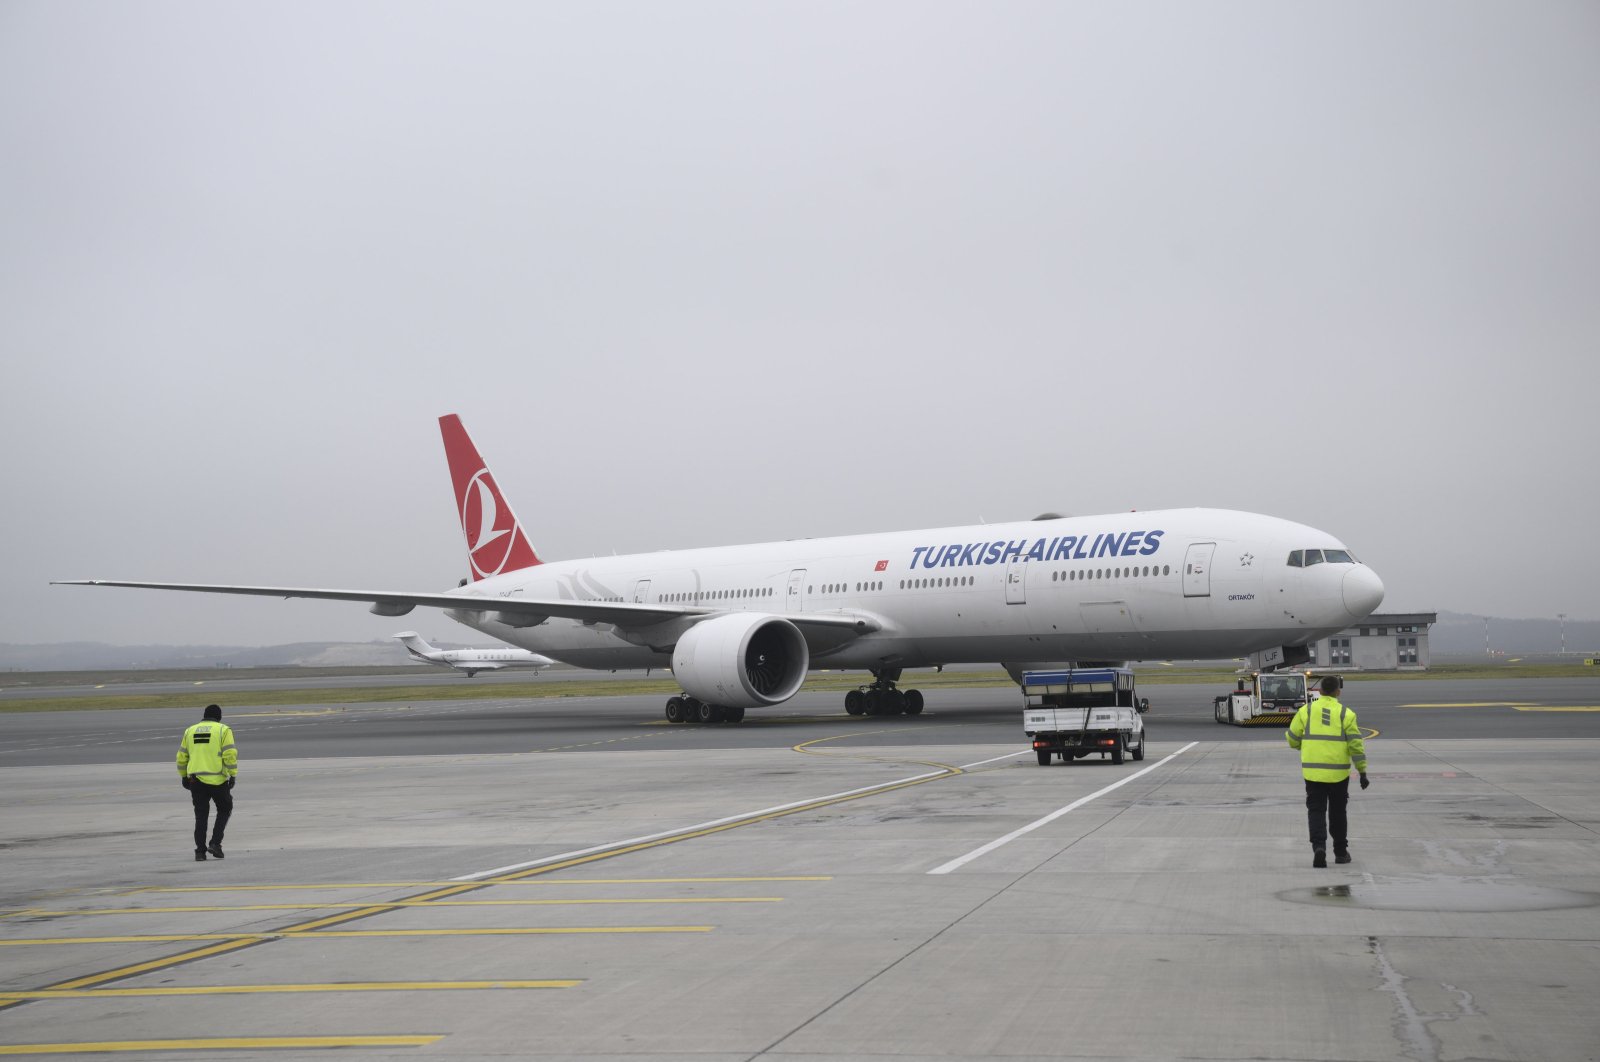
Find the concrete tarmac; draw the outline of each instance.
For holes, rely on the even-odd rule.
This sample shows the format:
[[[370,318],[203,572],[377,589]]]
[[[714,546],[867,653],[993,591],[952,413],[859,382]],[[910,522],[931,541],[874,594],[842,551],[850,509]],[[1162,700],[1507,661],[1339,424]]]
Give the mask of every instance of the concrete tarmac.
[[[1143,763],[1036,766],[1020,735],[1015,689],[930,691],[922,718],[848,718],[830,694],[810,694],[734,728],[666,726],[655,697],[256,709],[227,704],[244,758],[224,860],[192,861],[189,807],[171,758],[192,710],[1,715],[0,1053],[165,1058],[580,1059],[1394,1059],[1600,1059],[1600,844],[1600,682],[1552,680],[1517,683],[1360,682],[1346,692],[1368,730],[1373,788],[1351,797],[1353,864],[1312,869],[1297,760],[1278,730],[1240,730],[1209,721],[1211,689],[1151,686],[1150,753]]]

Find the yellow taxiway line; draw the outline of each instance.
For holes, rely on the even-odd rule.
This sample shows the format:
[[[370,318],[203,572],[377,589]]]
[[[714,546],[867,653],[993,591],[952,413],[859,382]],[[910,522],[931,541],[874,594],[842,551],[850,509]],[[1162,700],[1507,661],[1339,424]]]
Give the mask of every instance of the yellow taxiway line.
[[[1401,708],[1463,708],[1494,707],[1517,708],[1537,707],[1536,702],[1441,702],[1439,703],[1414,703],[1397,705]]]
[[[553,989],[574,987],[583,983],[581,979],[512,980],[413,982],[348,982],[285,984],[167,986],[83,989],[52,989],[21,991],[0,991],[0,1001],[142,997],[162,997],[291,993],[483,990],[494,989]]]
[[[456,885],[432,889],[404,901],[379,901],[285,927],[278,935],[294,933],[321,934],[330,928],[404,907],[427,906],[453,895],[478,890],[488,886],[554,874],[560,871],[781,818],[893,792],[932,781],[964,775],[963,768],[942,764],[929,764],[937,769],[928,773],[734,817],[649,837],[607,845],[528,866],[508,867]],[[174,955],[81,976],[41,991],[77,990],[228,953],[267,942],[261,939],[247,936],[234,938]],[[0,1010],[27,1002],[26,1000],[0,995]]]
[[[666,897],[662,898],[586,898],[479,900],[391,901],[380,904],[386,909],[468,907],[676,904],[781,903],[782,897]],[[185,906],[109,909],[55,910],[30,909],[14,912],[5,917],[113,916],[145,914],[328,910],[366,910],[378,905],[371,903],[330,903]]]
[[[1530,706],[1516,706],[1516,711],[1533,712],[1600,712],[1600,706]]]
[[[201,1051],[367,1047],[417,1047],[429,1045],[443,1039],[442,1035],[358,1035],[350,1036],[252,1037],[205,1038],[0,1045],[0,1056],[172,1051]]]
[[[453,928],[441,928],[398,930],[332,930],[305,932],[294,931],[249,933],[157,934],[9,939],[0,941],[0,947],[50,945],[198,942],[202,941],[239,940],[263,941],[295,939],[474,936],[707,933],[713,930],[712,926],[686,925],[664,926]]]
[[[600,885],[749,883],[833,881],[832,875],[810,875],[806,876],[687,877],[592,879],[582,878],[480,879],[479,883],[486,886],[501,884],[545,887],[567,885]],[[156,893],[195,893],[214,892],[408,888],[441,888],[457,886],[460,882],[444,881],[396,881],[398,882],[278,884],[242,884],[218,886],[143,886],[118,892],[122,895]]]
[[[1600,712],[1600,705],[1551,706],[1532,702],[1455,702],[1451,703],[1414,703],[1397,705],[1401,708],[1507,708],[1524,712]]]

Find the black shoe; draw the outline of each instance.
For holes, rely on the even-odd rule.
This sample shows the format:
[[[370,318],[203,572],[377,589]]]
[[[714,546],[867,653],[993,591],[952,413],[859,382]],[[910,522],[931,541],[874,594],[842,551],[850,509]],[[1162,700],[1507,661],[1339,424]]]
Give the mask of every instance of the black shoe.
[[[1321,849],[1314,849],[1313,868],[1326,868],[1327,864],[1325,851]]]
[[[208,845],[207,850],[213,856],[218,859],[223,859],[225,856],[220,844],[220,842],[213,841]]]
[[[1352,858],[1348,850],[1341,850],[1335,849],[1335,862],[1338,864],[1346,864],[1350,863]]]
[[[196,849],[194,853],[195,861],[206,861],[207,858],[206,849]]]

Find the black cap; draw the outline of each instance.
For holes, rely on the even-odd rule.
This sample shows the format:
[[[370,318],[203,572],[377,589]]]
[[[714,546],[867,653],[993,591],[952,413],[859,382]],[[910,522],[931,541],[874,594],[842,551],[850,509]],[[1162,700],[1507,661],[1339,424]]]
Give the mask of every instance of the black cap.
[[[204,719],[210,721],[220,721],[222,715],[220,706],[216,704],[208,704],[204,710]]]

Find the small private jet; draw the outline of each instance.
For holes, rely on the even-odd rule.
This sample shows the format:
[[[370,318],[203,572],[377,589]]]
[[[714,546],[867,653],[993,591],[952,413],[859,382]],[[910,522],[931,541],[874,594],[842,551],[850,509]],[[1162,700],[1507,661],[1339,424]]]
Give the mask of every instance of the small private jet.
[[[407,631],[394,635],[405,647],[411,656],[423,662],[454,669],[471,678],[481,671],[495,671],[511,669],[530,669],[541,672],[556,663],[552,659],[523,649],[507,647],[488,649],[439,649],[426,642],[418,633]]]

